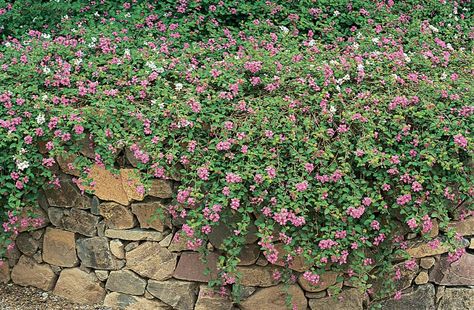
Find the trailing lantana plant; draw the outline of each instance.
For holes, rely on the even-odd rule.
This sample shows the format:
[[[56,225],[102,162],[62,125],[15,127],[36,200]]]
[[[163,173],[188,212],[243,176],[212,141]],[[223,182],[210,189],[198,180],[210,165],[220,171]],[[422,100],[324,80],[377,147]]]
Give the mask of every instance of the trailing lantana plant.
[[[19,216],[36,205],[39,190],[47,184],[59,186],[54,157],[73,155],[76,159],[71,167],[80,170],[85,180],[92,163],[113,169],[116,160],[126,149],[134,155],[144,179],[180,177],[179,190],[166,212],[187,221],[182,230],[189,247],[205,252],[209,233],[218,225],[226,225],[232,233],[223,243],[219,268],[221,277],[213,283],[223,286],[239,283],[238,265],[240,252],[251,229],[256,229],[260,247],[268,262],[290,266],[295,258],[303,258],[308,268],[301,276],[315,286],[326,269],[341,272],[338,281],[347,280],[369,291],[377,277],[399,277],[391,262],[408,246],[403,231],[417,232],[427,240],[435,220],[445,230],[450,219],[469,216],[473,193],[473,127],[472,42],[474,31],[467,22],[471,14],[462,3],[427,1],[413,7],[411,1],[390,2],[356,1],[350,5],[303,2],[299,5],[266,3],[252,15],[252,5],[202,1],[180,1],[178,6],[165,2],[125,3],[108,12],[91,12],[89,7],[76,16],[64,16],[54,28],[30,30],[22,36],[5,38],[0,51],[0,162],[0,202],[5,222],[0,244],[11,248],[19,226],[40,225],[37,220],[19,222]],[[449,244],[453,261],[460,256],[459,237],[449,230],[446,240],[430,240],[431,247]],[[92,158],[83,156],[78,143],[93,142],[95,153]],[[297,278],[290,268],[273,276],[289,283]],[[6,6],[1,15],[14,14],[14,8]],[[238,296],[239,285],[233,285]]]

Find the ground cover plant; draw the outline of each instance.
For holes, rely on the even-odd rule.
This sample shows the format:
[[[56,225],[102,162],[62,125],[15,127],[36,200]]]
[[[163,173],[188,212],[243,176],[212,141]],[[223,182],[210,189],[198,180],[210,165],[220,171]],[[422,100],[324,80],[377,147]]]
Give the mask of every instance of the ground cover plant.
[[[75,168],[82,170],[84,183],[92,163],[114,169],[115,160],[127,149],[136,157],[144,179],[180,174],[180,188],[167,213],[187,220],[183,228],[190,248],[205,250],[207,235],[222,222],[235,233],[224,242],[224,253],[219,262],[221,277],[213,283],[227,288],[240,281],[236,269],[239,253],[251,225],[256,225],[261,247],[269,263],[284,261],[290,267],[292,259],[303,257],[309,269],[303,276],[316,285],[325,269],[338,270],[362,289],[370,290],[376,277],[397,277],[391,262],[408,244],[400,233],[404,227],[427,238],[435,219],[443,229],[450,219],[468,216],[472,209],[473,179],[473,45],[474,31],[470,1],[180,1],[135,1],[109,4],[96,1],[0,2],[0,20],[3,26],[0,54],[0,207],[3,230],[0,240],[3,251],[10,249],[19,230],[39,224],[33,213],[41,187],[59,184],[51,168],[56,156],[67,153],[76,155]],[[93,140],[96,158],[90,159],[80,154],[77,141]],[[450,258],[455,261],[463,252],[457,249],[458,237],[448,229],[446,242],[451,248]],[[66,15],[34,15],[55,8]],[[273,275],[295,281],[290,268],[285,273]],[[431,242],[432,247],[441,246],[437,240]]]

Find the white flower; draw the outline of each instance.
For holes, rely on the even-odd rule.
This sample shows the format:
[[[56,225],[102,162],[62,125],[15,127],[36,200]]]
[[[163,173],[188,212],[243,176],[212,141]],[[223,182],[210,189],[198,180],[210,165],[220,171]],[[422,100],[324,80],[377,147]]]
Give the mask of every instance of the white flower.
[[[336,17],[340,15],[340,12],[336,10],[335,12],[334,10],[334,16],[336,16]]]
[[[45,115],[42,113],[41,113],[36,117],[36,121],[38,125],[42,125],[45,121]]]
[[[165,71],[163,67],[159,67],[155,70],[159,73],[163,73]]]
[[[337,111],[336,107],[332,105],[331,104],[329,111],[333,114]]]
[[[11,43],[10,42],[6,42],[5,45],[7,47],[11,47]]]
[[[313,39],[312,39],[308,42],[308,46],[312,47],[313,46],[315,45],[316,41]]]
[[[95,37],[91,37],[91,41],[95,43],[96,41],[97,43],[97,38]]]
[[[74,59],[73,61],[76,66],[80,65],[82,63],[82,59],[80,58],[78,59]]]
[[[446,72],[443,72],[440,78],[442,80],[444,80],[448,77],[447,76]]]
[[[289,32],[289,29],[287,27],[283,26],[279,26],[280,30],[284,33],[285,33],[285,34]]]
[[[100,16],[99,12],[96,11],[94,14],[95,16],[99,17]]]
[[[130,56],[131,54],[130,53],[130,49],[125,49],[124,54],[126,56]]]
[[[380,42],[380,39],[378,37],[374,37],[374,39],[373,37],[371,41],[376,44]]]
[[[45,93],[42,97],[42,100],[45,101],[48,99],[48,95],[46,94]]]
[[[449,43],[447,43],[447,48],[452,51],[454,50],[451,44]]]
[[[358,43],[354,43],[353,46],[354,50],[358,51],[357,50],[359,49],[360,45]]]
[[[50,34],[42,33],[41,37],[45,39],[48,39],[52,36]]]
[[[358,64],[357,67],[358,72],[359,71],[363,71],[364,69],[364,65],[362,64]]]
[[[429,25],[429,27],[433,32],[438,33],[439,31],[437,28],[431,25]]]
[[[131,16],[131,14],[130,13],[126,13],[125,16],[126,18],[130,18]]]
[[[96,46],[96,44],[94,43],[89,43],[88,46],[90,48],[95,48]]]
[[[51,71],[52,70],[48,67],[47,66],[43,67],[43,73],[45,74],[49,74]]]
[[[28,168],[29,166],[29,165],[28,161],[18,161],[16,162],[17,168],[17,169],[21,171]]]
[[[182,90],[183,86],[183,84],[179,83],[175,83],[175,90],[179,91]]]
[[[154,62],[150,61],[149,61],[147,62],[146,62],[145,66],[149,68],[154,71],[157,70],[156,64]]]

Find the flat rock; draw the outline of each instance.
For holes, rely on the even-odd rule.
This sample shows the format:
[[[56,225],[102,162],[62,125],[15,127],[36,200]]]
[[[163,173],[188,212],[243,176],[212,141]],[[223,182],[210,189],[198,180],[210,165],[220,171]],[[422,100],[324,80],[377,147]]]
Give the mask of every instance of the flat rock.
[[[4,283],[5,284],[9,282],[11,278],[10,277],[10,270],[9,265],[7,260],[3,259],[4,260],[0,261],[0,283]]]
[[[286,295],[284,285],[272,286],[274,287],[263,288],[254,293],[240,304],[240,310],[252,310],[256,309],[263,310],[285,310],[289,308],[286,305]],[[307,309],[308,303],[303,291],[299,286],[295,284],[296,285],[290,285],[288,289],[288,293],[292,296],[292,305],[294,309]]]
[[[136,222],[130,208],[113,202],[106,202],[108,203],[103,203],[98,206],[99,210],[99,214],[104,217],[105,223],[107,228],[116,229],[129,229],[134,227]]]
[[[90,268],[108,270],[117,270],[123,267],[124,262],[116,259],[112,254],[109,246],[108,239],[104,237],[95,237],[82,239],[77,240],[77,253],[83,265]]]
[[[105,236],[109,238],[116,239],[126,240],[131,241],[161,241],[164,237],[163,233],[156,231],[151,230],[135,229],[125,230],[109,229],[105,229]]]
[[[92,199],[86,195],[81,194],[81,192],[77,185],[73,182],[71,177],[64,174],[61,174],[59,177],[61,188],[51,187],[44,190],[45,195],[50,206],[57,207],[66,208],[70,208],[72,207],[82,209],[87,209],[91,208],[92,203]]]
[[[326,272],[320,275],[320,279],[317,285],[313,286],[310,282],[305,279],[304,279],[302,275],[299,276],[298,281],[301,286],[306,292],[310,292],[313,293],[323,291],[327,289],[329,287],[337,283],[336,282],[336,281],[339,274],[335,272],[329,271]]]
[[[431,257],[420,258],[420,266],[425,269],[430,269],[435,263],[435,258]]]
[[[125,252],[124,245],[120,240],[116,239],[110,241],[110,249],[113,255],[119,259],[124,259],[125,257]]]
[[[140,228],[151,228],[156,230],[162,232],[168,227],[170,227],[171,222],[168,218],[164,218],[165,207],[159,202],[147,202],[143,203],[132,203],[132,211],[136,216],[140,224]]]
[[[247,266],[255,264],[260,254],[260,249],[258,245],[256,244],[251,244],[249,245],[244,245],[239,255],[239,260],[240,260],[238,264],[240,266]]]
[[[335,298],[332,296],[322,298],[314,299],[309,299],[309,306],[311,310],[362,310],[364,298],[363,294],[353,287],[352,289],[344,290]],[[404,308],[400,308],[400,310]]]
[[[470,236],[474,235],[474,216],[471,216],[461,221],[450,223],[448,227],[453,228],[458,233],[463,236]]]
[[[428,310],[435,309],[435,302],[434,304],[435,296],[435,290],[433,284],[426,284],[420,286],[412,292],[403,294],[399,300],[391,299],[382,302],[382,309],[387,310],[415,309],[426,309]]]
[[[93,215],[88,212],[74,208],[70,209],[50,208],[48,210],[48,215],[52,224],[57,227],[73,232],[81,234],[85,236],[92,237],[97,234],[97,225],[99,221],[99,217]]]
[[[45,264],[38,264],[31,258],[24,255],[20,257],[20,258],[17,264],[13,268],[11,274],[11,280],[16,284],[23,286],[31,286],[47,291],[52,290],[56,281],[57,277],[49,265]]]
[[[73,166],[74,162],[77,157],[77,155],[73,154],[68,154],[65,152],[56,157],[56,161],[61,169],[64,173],[78,177],[80,176],[80,171]]]
[[[406,268],[405,263],[406,262],[402,262],[394,265],[394,269],[400,269],[401,277],[400,279],[394,281],[395,290],[403,290],[411,286],[414,279],[417,275],[419,270],[418,264],[413,270]],[[377,278],[373,284],[372,289],[371,296],[378,295],[381,291],[384,285],[387,282],[385,278]],[[385,298],[389,296],[384,295]]]
[[[459,260],[451,264],[447,261],[447,257],[441,257],[439,261],[435,265],[430,274],[430,281],[440,285],[453,286],[470,285],[474,285],[474,254],[465,253]]]
[[[264,267],[253,265],[255,266],[241,266],[237,267],[237,272],[241,274],[240,283],[245,286],[263,287],[267,287],[277,285],[280,281],[274,280],[273,275],[275,271],[281,268],[273,266],[268,266]]]
[[[128,270],[120,270],[118,271],[111,271],[106,284],[106,288],[111,291],[132,295],[142,295],[144,294],[147,283],[145,280],[141,278],[133,272]]]
[[[99,199],[107,201],[113,201],[123,205],[128,205],[130,202],[130,200],[122,185],[122,179],[121,175],[115,175],[108,170],[97,165],[93,165],[88,176],[88,177],[92,179],[94,183],[94,186],[87,185],[83,188],[93,192]]]
[[[415,284],[419,285],[428,283],[429,279],[429,276],[427,272],[425,271],[421,271],[417,276],[414,281],[415,281]]]
[[[191,252],[183,252],[180,257],[178,264],[175,271],[173,275],[174,278],[183,280],[201,282],[207,282],[213,279],[216,279],[218,274],[217,271],[217,264],[218,254],[214,253],[210,253],[207,257],[207,263],[203,263],[200,258],[201,257],[199,253]],[[211,271],[207,274],[204,274],[208,268]]]
[[[406,251],[411,257],[416,258],[421,258],[423,257],[439,255],[445,253],[449,250],[447,246],[441,245],[436,248],[433,248],[426,243],[424,242],[417,242],[419,243],[412,244]]]
[[[474,309],[474,288],[446,288],[443,296],[441,300],[437,309],[440,310],[453,310],[470,309]]]
[[[115,292],[110,292],[105,298],[104,302],[104,306],[109,307],[113,309],[124,310],[169,310],[169,306],[164,303],[157,300],[150,300],[143,297],[139,297]]]
[[[233,235],[233,229],[228,225],[220,221],[218,225],[212,228],[212,232],[208,235],[210,243],[216,248],[221,249],[223,245],[224,240]],[[247,235],[245,237],[245,244],[251,244],[259,240],[256,234],[257,230],[256,226],[253,223],[249,226]],[[232,215],[228,222],[235,223],[240,220],[240,215]]]
[[[291,262],[288,267],[293,270],[299,272],[303,272],[311,268],[311,265],[307,263],[303,255],[296,255]],[[277,243],[276,245],[275,243],[275,248],[278,252],[278,260],[273,264],[280,266],[285,266],[285,261],[288,254],[288,253],[284,248],[283,244],[281,243]]]
[[[199,295],[197,301],[195,305],[194,310],[231,310],[233,306],[232,301],[228,297],[220,295],[205,285],[201,285],[199,291]],[[254,309],[260,309],[259,307]]]
[[[164,199],[168,198],[172,198],[173,194],[172,185],[170,181],[158,179],[152,179],[151,182],[151,186],[149,191],[148,194],[150,196]]]
[[[40,242],[31,236],[31,234],[27,232],[23,232],[18,235],[15,241],[16,244],[20,252],[28,256],[33,256],[36,252],[38,249]]]
[[[178,310],[184,310],[193,309],[194,305],[196,301],[198,289],[198,284],[193,282],[180,281],[172,279],[165,281],[159,281],[149,280],[148,282],[147,291],[154,296],[169,305]]]
[[[140,275],[154,280],[161,281],[171,278],[175,269],[177,260],[177,255],[162,247],[156,242],[145,242],[136,248],[126,253],[126,267]]]
[[[104,288],[100,284],[100,282],[93,273],[87,273],[78,268],[74,268],[70,269],[64,269],[62,270],[55,288],[53,292],[54,294],[68,299],[76,303],[85,304],[95,304],[102,303],[106,292]]]
[[[140,179],[140,174],[138,170],[134,169],[120,169],[120,174],[122,181],[122,185],[125,192],[128,197],[129,201],[135,200],[136,201],[140,201],[144,199],[144,193],[138,192],[138,188],[143,186]]]
[[[182,236],[182,230],[178,230],[174,235],[168,248],[170,251],[175,252],[182,252],[187,250],[187,244],[186,237]]]
[[[53,228],[48,227],[46,230],[43,241],[43,260],[48,263],[54,265],[62,267],[72,267],[77,265],[79,261],[76,254],[76,250],[75,233]]]

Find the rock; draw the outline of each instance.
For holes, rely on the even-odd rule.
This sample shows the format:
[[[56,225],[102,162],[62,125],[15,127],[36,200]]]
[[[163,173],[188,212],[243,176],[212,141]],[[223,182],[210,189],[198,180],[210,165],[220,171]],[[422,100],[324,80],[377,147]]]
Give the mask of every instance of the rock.
[[[104,221],[103,220],[101,221],[97,224],[97,236],[101,237],[105,237],[105,233],[106,225]]]
[[[420,286],[412,292],[405,294],[403,294],[399,300],[391,299],[382,302],[382,309],[387,310],[415,309],[435,309],[435,305],[434,301],[435,297],[435,292],[433,284],[426,284]]]
[[[317,299],[326,297],[327,295],[326,291],[322,291],[313,293],[305,292],[305,296],[309,299]]]
[[[71,177],[64,174],[61,174],[59,177],[61,187],[59,188],[54,187],[45,189],[44,192],[48,202],[50,206],[57,207],[66,208],[70,208],[72,207],[82,209],[87,209],[91,208],[92,203],[92,199],[86,195],[82,195],[80,190],[77,185],[73,182]]]
[[[450,228],[454,228],[454,230],[458,233],[463,236],[469,236],[474,235],[474,216],[471,216],[461,221],[451,223],[447,226]]]
[[[43,233],[46,231],[43,229],[39,229],[41,230],[35,230],[30,232],[31,237],[32,237],[36,240],[40,240],[43,235]]]
[[[439,232],[439,225],[437,220],[436,219],[432,219],[432,229],[427,233],[430,238],[434,238],[438,236]]]
[[[99,221],[99,217],[91,214],[85,211],[73,208],[69,210],[65,210],[57,208],[48,208],[48,215],[53,225],[62,229],[81,234],[85,236],[91,237],[95,236],[97,232],[96,227]]]
[[[420,266],[423,268],[428,270],[429,269],[435,264],[435,258],[431,257],[424,257],[426,258],[421,258],[420,262]]]
[[[135,200],[140,201],[144,199],[144,193],[140,192],[138,189],[143,186],[140,179],[140,174],[138,170],[132,169],[120,169],[120,173],[122,181],[122,185],[125,192],[128,197],[129,201]]]
[[[450,264],[447,259],[447,257],[443,257],[436,263],[434,267],[430,273],[430,281],[440,285],[453,286],[457,286],[466,285],[464,286],[474,285],[474,254],[465,253],[459,260]]]
[[[122,230],[110,229],[105,230],[105,236],[109,238],[125,240],[134,241],[144,241],[142,240],[151,241],[161,241],[163,238],[163,233],[156,231],[138,229]]]
[[[257,289],[256,287],[242,286],[240,293],[240,300],[244,300],[251,296]]]
[[[240,266],[247,266],[255,264],[255,263],[259,257],[260,253],[260,249],[258,245],[256,244],[253,244],[249,245],[244,245],[239,255],[240,260],[238,264]]]
[[[42,258],[42,253],[40,249],[39,251],[38,251],[32,256],[35,261],[39,264],[43,263],[44,262]]]
[[[241,278],[241,285],[248,286],[267,287],[277,285],[280,281],[274,280],[273,275],[274,272],[280,268],[272,266],[274,267],[269,266],[263,267],[253,265],[255,266],[241,266],[237,267],[237,272],[241,275],[240,280]]]
[[[440,310],[451,310],[470,309],[474,309],[474,289],[470,288],[446,288],[444,294],[443,298],[441,300],[437,309]]]
[[[222,296],[215,292],[211,289],[204,285],[200,285],[199,295],[197,301],[195,305],[194,310],[231,310],[233,305],[232,301],[227,297]]]
[[[150,196],[156,197],[164,199],[168,198],[172,198],[173,194],[172,185],[170,181],[163,180],[157,179],[152,179],[151,182],[151,187],[148,193],[149,197]]]
[[[169,246],[171,243],[172,237],[173,239],[173,234],[171,233],[167,235],[164,239],[159,242],[160,246],[165,247],[169,247]]]
[[[223,245],[223,241],[232,235],[233,235],[233,228],[230,226],[220,221],[218,225],[212,228],[212,232],[208,235],[210,243],[216,248],[222,249]],[[258,238],[256,234],[257,230],[256,225],[252,224],[248,227],[249,231],[245,237],[245,244],[251,244],[255,242]],[[230,223],[235,223],[240,219],[240,215],[233,215],[229,220]]]
[[[439,303],[439,301],[443,298],[446,288],[445,286],[435,286],[436,294],[435,303]]]
[[[129,229],[135,227],[135,220],[133,215],[129,208],[113,202],[103,203],[99,205],[99,214],[104,217],[105,223],[107,228],[116,229]]]
[[[262,255],[257,259],[256,264],[256,265],[263,266],[267,266],[269,263],[263,255]]]
[[[77,253],[81,261],[84,266],[96,269],[113,270],[117,270],[123,267],[124,263],[123,261],[118,260],[112,255],[107,238],[103,237],[95,237],[82,239],[77,240]]]
[[[33,238],[30,234],[31,233],[23,232],[18,235],[15,241],[16,244],[20,252],[28,256],[33,256],[36,252],[38,249],[39,245],[39,241]]]
[[[140,162],[134,155],[132,151],[127,147],[124,149],[125,156],[128,161],[132,166],[136,168]]]
[[[286,297],[285,289],[283,283],[281,285],[265,288],[259,290],[244,301],[240,305],[240,310],[252,310],[256,309],[263,310],[284,310],[288,309],[285,301]],[[288,287],[288,292],[292,297],[292,305],[297,309],[307,309],[308,304],[303,291],[299,286],[295,284]]]
[[[9,250],[8,249],[5,253],[5,257],[6,257],[10,267],[14,267],[17,263],[22,254],[21,253],[18,249],[16,245],[14,247]]]
[[[86,185],[84,187],[85,190],[93,191],[94,195],[96,195],[99,199],[107,201],[113,201],[123,205],[127,205],[131,202],[129,198],[123,187],[121,175],[115,175],[108,170],[97,165],[93,165],[88,176],[88,177],[92,179],[94,183],[94,186]]]
[[[169,310],[169,306],[159,301],[155,300],[149,300],[143,297],[132,296],[115,292],[110,292],[105,298],[104,302],[104,306],[119,310]]]
[[[311,265],[307,263],[303,255],[298,255],[293,258],[293,259],[291,263],[289,264],[289,268],[298,272],[303,272],[311,268]],[[288,254],[288,253],[284,248],[283,244],[281,243],[277,243],[279,244],[275,244],[275,248],[278,252],[278,260],[273,264],[280,266],[285,266],[285,261]]]
[[[170,245],[169,245],[168,249],[173,252],[182,252],[187,250],[187,242],[186,237],[182,236],[182,230],[178,230],[174,235]]]
[[[20,257],[20,258],[17,264],[13,268],[11,274],[11,280],[16,284],[23,286],[31,286],[47,291],[52,289],[56,281],[57,277],[54,273],[49,265],[45,264],[38,264],[31,258],[24,255]]]
[[[51,228],[47,227],[43,242],[43,260],[48,263],[54,265],[64,267],[72,267],[77,265],[79,261],[76,254],[76,249],[75,234],[67,231]]]
[[[169,305],[178,310],[184,310],[193,309],[196,299],[197,295],[198,287],[197,283],[181,281],[171,279],[166,281],[159,281],[149,280],[148,282],[147,291],[157,298]]]
[[[447,246],[441,245],[436,248],[433,248],[426,243],[422,242],[423,243],[417,243],[413,245],[405,251],[412,257],[415,258],[420,258],[424,257],[437,255],[445,253],[449,250]]]
[[[177,255],[162,247],[156,242],[145,242],[126,254],[126,267],[134,271],[140,275],[154,280],[161,281],[171,278],[175,269],[177,260]]]
[[[8,261],[4,260],[0,260],[0,283],[1,283],[5,284],[9,282],[11,278],[10,277],[10,270],[9,266]]]
[[[309,299],[309,306],[311,310],[362,310],[363,308],[364,295],[354,288],[350,288],[352,289],[344,290],[335,298],[332,296],[316,299]],[[404,309],[400,308],[399,310]]]
[[[107,280],[107,279],[109,275],[109,271],[105,270],[96,270],[94,271],[97,278],[101,281],[103,281]]]
[[[138,219],[141,228],[151,228],[156,230],[162,232],[164,231],[166,227],[170,227],[171,224],[169,218],[164,218],[165,207],[159,202],[149,202],[147,203],[136,203],[132,204],[132,211]]]
[[[110,249],[113,255],[119,259],[124,259],[125,257],[125,252],[123,243],[119,240],[117,239],[115,239],[110,241]]]
[[[76,267],[71,269],[63,269],[53,292],[54,294],[68,299],[76,303],[85,304],[95,304],[102,303],[105,295],[105,289],[101,286],[99,281],[94,274],[85,272]]]
[[[425,271],[421,271],[415,279],[415,283],[418,285],[424,284],[428,283],[429,279],[429,276],[427,272]]]
[[[122,270],[118,271],[114,271],[110,272],[106,285],[106,289],[117,292],[132,295],[142,295],[144,294],[147,283],[144,279],[141,278],[133,272],[128,270]]]
[[[175,271],[173,275],[174,278],[183,280],[201,282],[207,282],[213,279],[216,279],[218,274],[217,271],[217,264],[218,254],[214,253],[210,253],[207,257],[207,263],[203,263],[200,258],[200,254],[193,252],[183,252],[180,257],[178,264]],[[208,274],[204,274],[207,268],[211,269]]]
[[[126,252],[128,252],[138,247],[139,246],[139,242],[130,242],[124,247],[126,248],[124,248]]]
[[[90,138],[89,136],[75,142],[75,145],[79,148],[79,152],[83,155],[91,159],[95,159],[94,143]]]
[[[395,290],[403,290],[411,286],[414,279],[417,275],[419,270],[418,264],[413,270],[406,268],[405,263],[406,262],[402,262],[394,265],[394,270],[399,269],[401,274],[401,279],[395,280],[394,285]],[[371,296],[374,296],[380,293],[385,284],[387,284],[386,278],[379,278],[375,280],[375,283],[373,283]],[[385,298],[389,296],[384,295]],[[388,293],[387,291],[383,293]]]
[[[470,241],[469,249],[474,249],[474,238],[471,238]]]
[[[336,284],[337,276],[338,278],[339,274],[335,272],[329,271],[326,272],[320,275],[320,279],[318,284],[315,286],[311,285],[311,283],[305,279],[304,279],[302,275],[299,276],[298,281],[302,288],[307,292],[312,292],[312,293],[326,290],[329,287]]]
[[[74,167],[74,162],[78,156],[74,154],[68,154],[64,152],[56,157],[56,161],[61,169],[64,173],[78,177],[80,176],[80,171]]]

